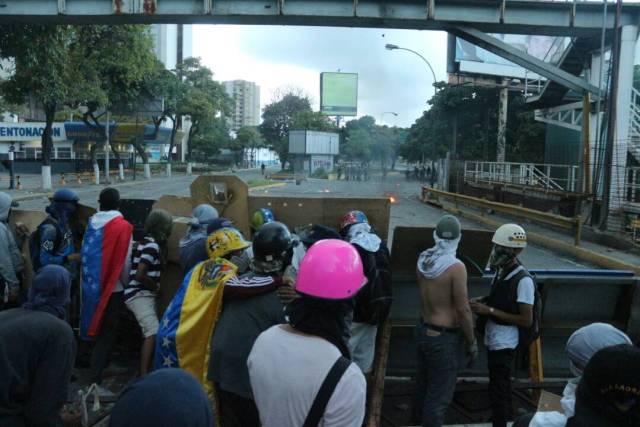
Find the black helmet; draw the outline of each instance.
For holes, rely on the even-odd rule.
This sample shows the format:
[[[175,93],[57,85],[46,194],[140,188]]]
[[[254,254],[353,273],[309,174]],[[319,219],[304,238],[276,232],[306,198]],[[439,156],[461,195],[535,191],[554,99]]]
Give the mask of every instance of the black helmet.
[[[271,222],[263,225],[254,236],[252,247],[254,256],[252,268],[255,271],[261,273],[272,273],[281,271],[290,264],[291,260],[294,241],[290,232],[286,225],[279,222]]]

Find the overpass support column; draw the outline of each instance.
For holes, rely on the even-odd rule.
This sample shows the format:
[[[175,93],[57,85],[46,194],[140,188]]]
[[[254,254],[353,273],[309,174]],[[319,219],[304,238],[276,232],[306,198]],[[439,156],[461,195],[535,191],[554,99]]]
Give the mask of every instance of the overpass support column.
[[[497,138],[497,155],[496,162],[505,162],[506,156],[506,134],[507,124],[508,102],[508,86],[507,79],[503,79],[502,87],[501,87],[499,95],[498,127]]]
[[[631,119],[631,99],[633,84],[633,75],[635,51],[638,34],[638,25],[633,25],[622,26],[620,42],[620,57],[617,87],[618,91],[617,95],[615,128],[613,149],[610,203],[610,211],[617,211],[623,203],[625,190],[625,172],[627,161],[629,130]]]
[[[600,82],[601,61],[602,61],[599,51],[592,54],[590,70],[590,83],[597,87],[602,84],[601,89],[600,108],[596,107],[591,109],[589,123],[590,127],[589,131],[590,143],[590,171],[591,173],[590,180],[594,185],[598,182],[598,188],[590,188],[594,194],[602,194],[602,175],[600,171],[600,177],[597,177],[599,170],[596,166],[599,160],[601,162],[604,151],[603,144],[604,138],[600,137],[603,133],[603,119],[604,115],[603,111],[606,107],[603,98],[607,90],[606,81]],[[598,98],[595,95],[593,98]]]

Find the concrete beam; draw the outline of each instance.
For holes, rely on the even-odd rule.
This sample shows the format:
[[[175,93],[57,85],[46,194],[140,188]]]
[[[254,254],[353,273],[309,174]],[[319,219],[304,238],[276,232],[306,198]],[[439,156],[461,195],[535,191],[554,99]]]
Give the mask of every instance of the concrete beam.
[[[489,33],[541,34],[563,36],[598,36],[602,26],[602,5],[596,2],[563,2],[524,0],[492,1],[488,0],[262,0],[36,0],[0,0],[0,23],[28,22],[37,23],[106,23],[113,24],[136,23],[225,23],[232,24],[370,27],[433,30],[443,30],[452,25],[470,26]],[[624,4],[621,25],[636,25],[640,20],[640,4]],[[609,5],[606,28],[613,28],[614,5]]]
[[[588,91],[596,95],[598,94],[598,88],[577,76],[571,74],[561,69],[532,56],[494,37],[474,28],[466,27],[451,27],[449,32],[478,46],[527,69],[545,77],[573,90],[580,92]]]

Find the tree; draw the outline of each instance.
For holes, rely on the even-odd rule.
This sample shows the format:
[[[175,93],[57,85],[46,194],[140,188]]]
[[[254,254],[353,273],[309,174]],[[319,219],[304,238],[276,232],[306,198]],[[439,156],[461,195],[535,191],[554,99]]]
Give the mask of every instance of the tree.
[[[13,72],[7,80],[1,83],[0,90],[4,99],[9,103],[23,104],[28,97],[32,97],[42,108],[45,116],[45,126],[41,137],[42,157],[42,185],[44,189],[51,189],[51,156],[53,147],[52,126],[56,113],[68,100],[78,73],[77,64],[70,60],[75,31],[72,27],[63,25],[53,26],[39,25],[13,24],[1,26],[0,35],[0,56],[11,59],[13,63]]]
[[[256,127],[246,126],[239,129],[236,136],[234,146],[236,150],[240,150],[243,154],[241,158],[244,159],[245,157],[244,153],[248,151],[248,155],[250,164],[254,164],[256,150],[265,146],[264,140]]]
[[[345,139],[345,143],[343,146],[343,154],[350,160],[359,160],[367,162],[371,159],[372,151],[372,139],[370,133],[361,128],[356,128],[348,133],[348,135]]]
[[[291,129],[296,130],[310,130],[330,132],[333,131],[337,131],[337,126],[330,120],[328,116],[320,112],[303,110],[294,115],[292,124],[291,125]]]
[[[192,142],[194,152],[198,153],[201,160],[206,161],[216,156],[222,148],[226,148],[230,146],[232,142],[229,133],[230,133],[227,121],[223,117],[218,117],[206,123],[200,132],[195,135]]]
[[[311,113],[311,105],[308,97],[304,97],[290,92],[287,92],[278,99],[265,107],[262,115],[263,121],[259,128],[260,132],[264,138],[267,146],[278,154],[283,170],[289,157],[288,146],[288,136],[297,115],[303,113]]]

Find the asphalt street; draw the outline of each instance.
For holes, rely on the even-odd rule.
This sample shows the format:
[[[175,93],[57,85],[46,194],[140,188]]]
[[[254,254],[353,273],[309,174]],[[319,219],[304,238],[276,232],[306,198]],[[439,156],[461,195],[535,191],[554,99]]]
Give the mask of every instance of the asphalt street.
[[[317,180],[311,179],[304,181],[299,185],[288,181],[284,186],[259,190],[252,190],[252,194],[292,195],[299,194],[304,197],[359,196],[379,196],[394,197],[396,201],[391,208],[390,231],[389,235],[391,240],[393,230],[397,225],[414,226],[433,226],[443,213],[440,209],[419,202],[420,183],[408,181],[398,173],[392,173],[385,181],[379,179],[367,182]],[[155,178],[148,180],[131,181],[113,185],[120,190],[122,198],[156,199],[163,195],[189,196],[189,186],[196,176],[176,175],[170,178]],[[594,267],[541,247],[530,245],[521,256],[522,261],[530,268],[577,269]],[[97,197],[103,186],[85,184],[75,189],[83,203],[97,208]],[[26,209],[44,209],[48,203],[47,197],[37,197],[32,199],[21,201],[20,207]],[[238,175],[245,180],[260,178],[260,170],[239,172]],[[463,227],[486,229],[482,225],[463,219]]]

